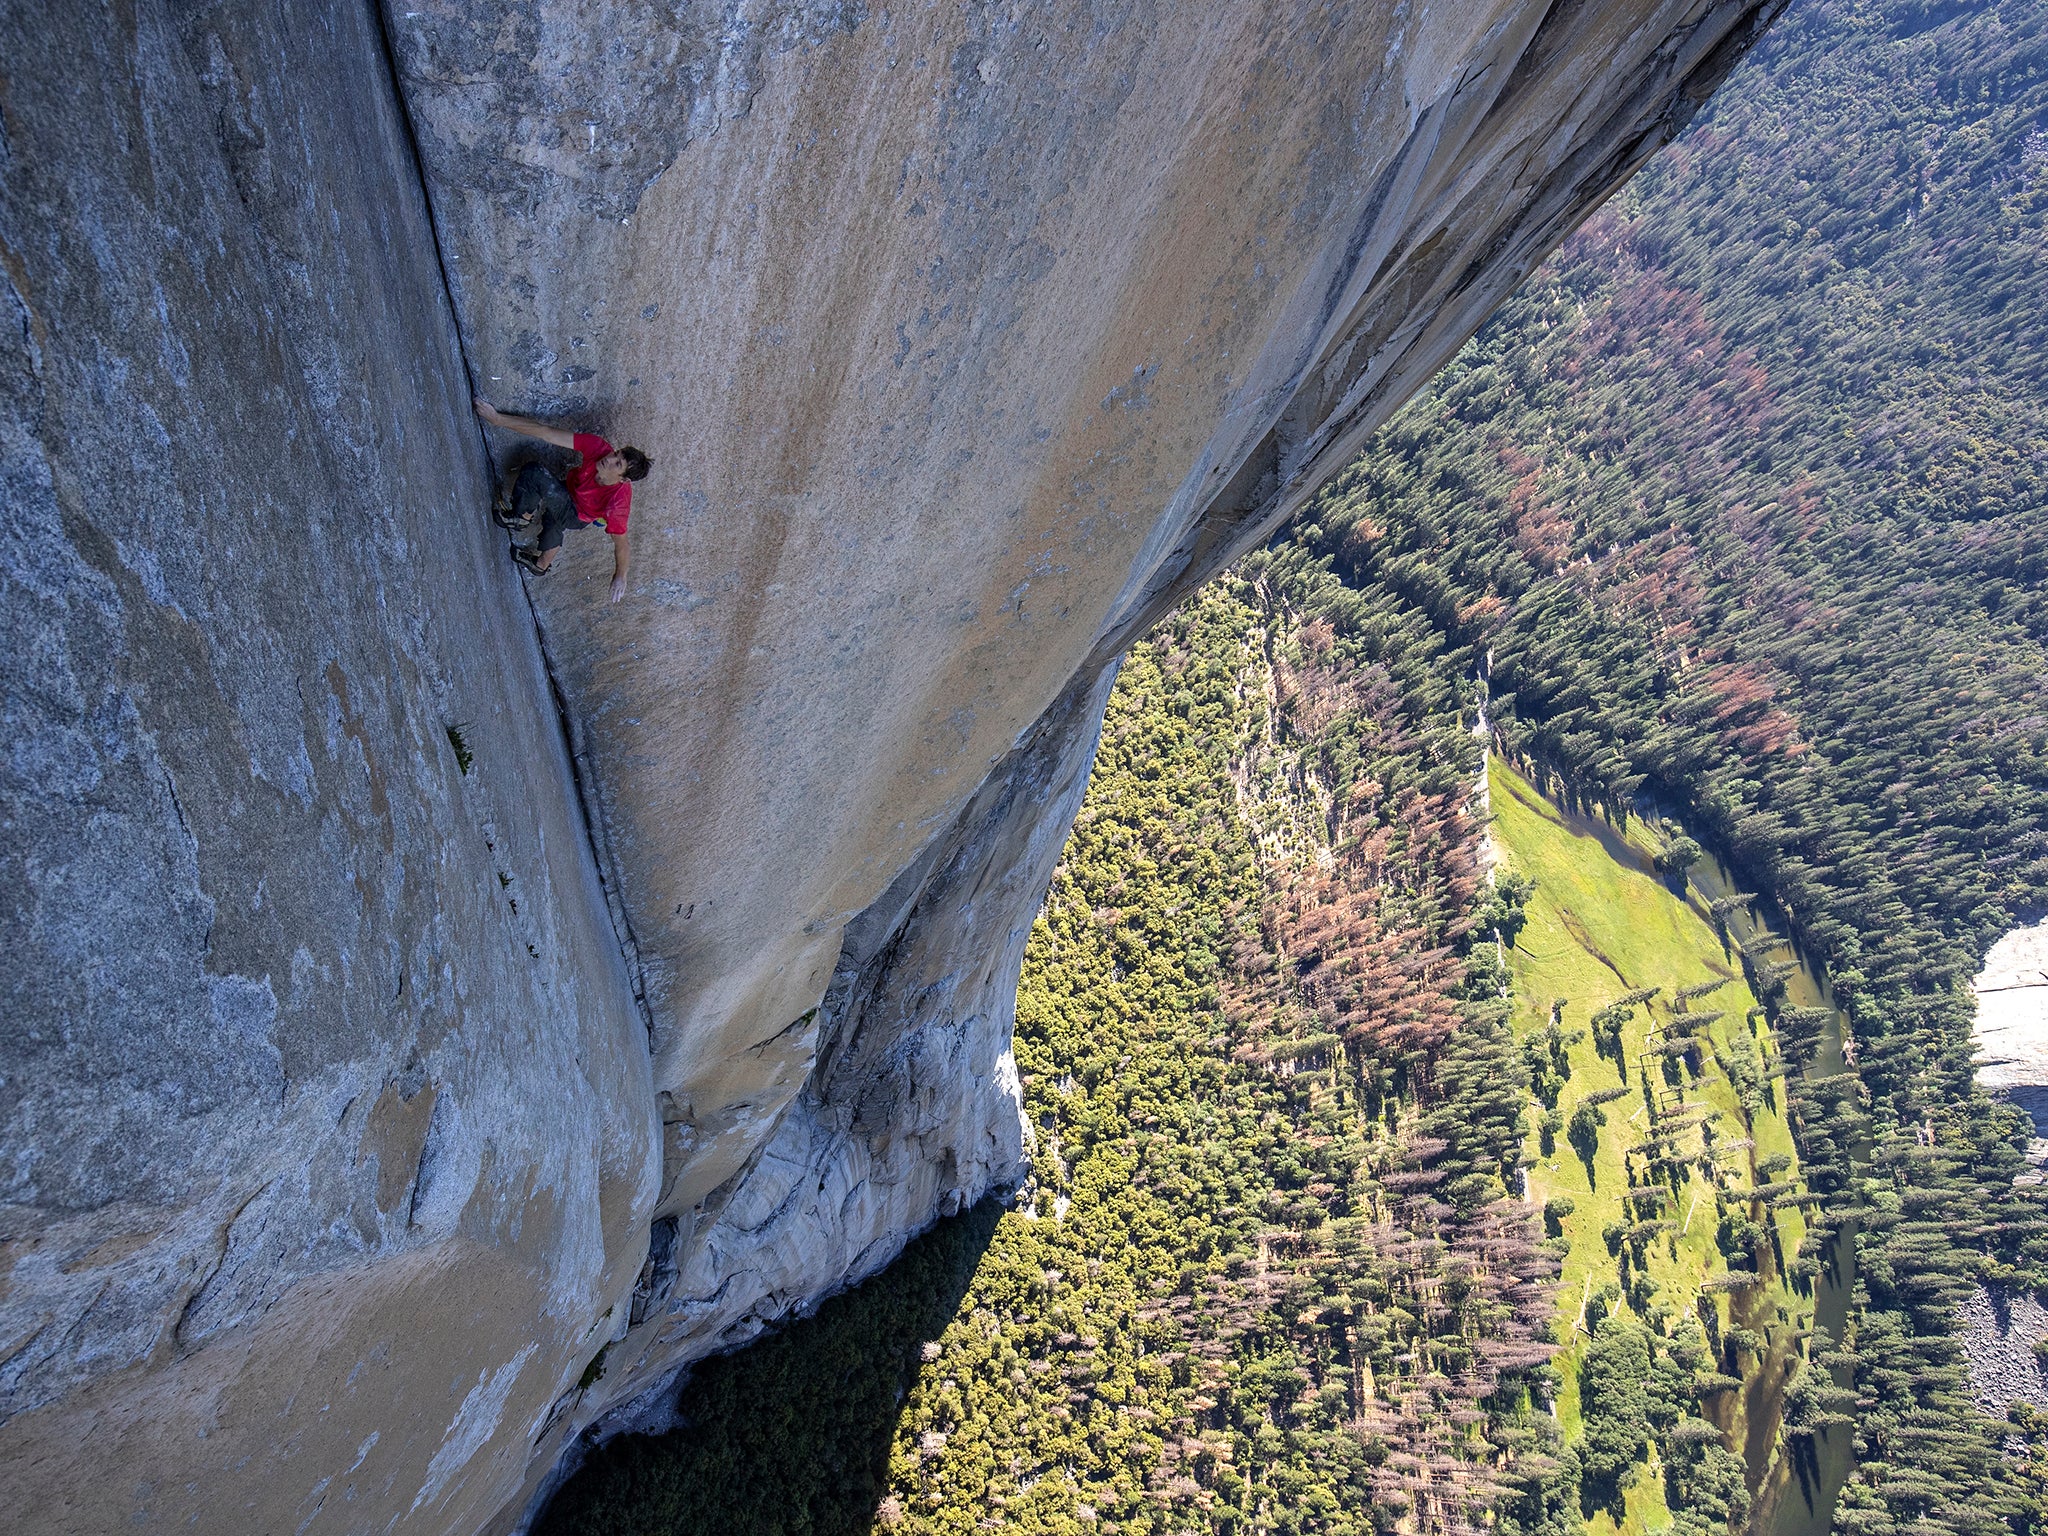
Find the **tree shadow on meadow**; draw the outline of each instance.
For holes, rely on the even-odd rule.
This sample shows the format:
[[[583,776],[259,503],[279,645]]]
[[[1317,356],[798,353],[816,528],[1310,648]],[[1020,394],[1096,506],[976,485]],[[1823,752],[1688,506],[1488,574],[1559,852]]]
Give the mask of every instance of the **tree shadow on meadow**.
[[[539,1536],[868,1536],[885,1489],[890,1445],[925,1342],[937,1338],[953,1317],[1003,1212],[1002,1203],[990,1198],[917,1239],[885,1271],[821,1306],[819,1311],[735,1353],[700,1364],[682,1392],[683,1427],[663,1436],[623,1436],[598,1449],[555,1496],[532,1530]]]

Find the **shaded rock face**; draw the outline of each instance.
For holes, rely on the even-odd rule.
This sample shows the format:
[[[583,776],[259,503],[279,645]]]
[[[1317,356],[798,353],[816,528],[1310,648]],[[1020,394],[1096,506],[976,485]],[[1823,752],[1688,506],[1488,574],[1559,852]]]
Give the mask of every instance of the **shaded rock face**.
[[[629,1308],[661,1165],[643,1022],[604,902],[529,614],[483,511],[487,472],[409,144],[370,12],[316,3],[172,8],[144,2],[114,18],[87,7],[10,7],[3,15],[0,332],[0,616],[6,652],[0,1063],[0,1506],[14,1531],[478,1529],[516,1492],[546,1415]]]
[[[466,1531],[517,1526],[581,1432],[647,1417],[679,1367],[878,1267],[934,1216],[1022,1175],[1028,1150],[1007,1043],[1022,943],[1081,790],[1115,656],[1168,606],[1293,513],[1564,232],[1680,125],[1753,37],[1770,3],[995,5],[604,3],[168,6],[143,0],[118,21],[8,13],[0,231],[12,322],[0,332],[6,504],[8,993],[0,1381],[0,1496],[39,1527]],[[486,455],[464,402],[470,376],[501,405],[592,426],[655,457],[635,504],[629,599],[605,605],[610,550],[586,533],[526,603],[483,517]]]

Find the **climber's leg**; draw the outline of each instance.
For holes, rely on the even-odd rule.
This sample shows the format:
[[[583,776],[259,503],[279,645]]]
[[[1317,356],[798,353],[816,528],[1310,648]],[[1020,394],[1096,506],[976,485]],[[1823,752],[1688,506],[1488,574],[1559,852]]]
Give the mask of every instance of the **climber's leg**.
[[[539,500],[538,509],[541,520],[541,532],[532,549],[531,559],[521,561],[540,574],[549,570],[557,557],[566,532],[580,526],[571,497],[561,482],[550,477],[553,486]]]
[[[526,529],[551,500],[569,501],[567,490],[560,479],[543,464],[530,463],[508,472],[497,513],[500,524],[511,529]]]

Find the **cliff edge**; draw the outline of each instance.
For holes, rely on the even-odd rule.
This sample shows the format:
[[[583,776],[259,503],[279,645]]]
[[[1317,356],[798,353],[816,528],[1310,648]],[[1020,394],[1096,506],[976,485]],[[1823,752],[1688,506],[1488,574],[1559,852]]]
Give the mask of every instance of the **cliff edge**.
[[[1173,602],[1289,517],[1560,238],[1685,121],[1765,24],[1777,1],[886,7],[774,0],[176,6],[142,0],[119,20],[8,12],[0,237],[10,315],[0,354],[6,504],[8,993],[16,1026],[0,1046],[6,1177],[0,1342],[0,1494],[38,1530],[511,1530],[582,1432],[649,1413],[678,1368],[879,1267],[932,1218],[1020,1176],[1028,1153],[1007,1042],[1021,945],[1078,801],[1116,656]],[[524,592],[484,514],[492,463],[467,407],[471,384],[508,408],[589,424],[655,458],[634,506],[632,592],[607,606],[608,551],[578,547]]]

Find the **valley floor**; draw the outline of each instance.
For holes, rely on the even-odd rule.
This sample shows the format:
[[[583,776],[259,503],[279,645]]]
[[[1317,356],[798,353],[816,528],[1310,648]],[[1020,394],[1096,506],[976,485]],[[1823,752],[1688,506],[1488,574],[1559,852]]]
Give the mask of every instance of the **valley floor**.
[[[1480,753],[1449,690],[1424,699],[1251,579],[1214,587],[1130,657],[1111,702],[1097,771],[1028,949],[1015,1033],[1038,1170],[1007,1211],[989,1206],[941,1227],[883,1274],[759,1346],[703,1368],[684,1395],[685,1430],[606,1446],[549,1511],[542,1532],[787,1532],[1306,1533],[1455,1532],[1489,1521],[1501,1535],[1718,1529],[1772,1463],[1782,1389],[1813,1307],[1796,1267],[1803,1232],[1770,1032],[1713,920],[1647,869],[1647,829],[1619,832],[1560,810],[1499,762],[1489,769],[1494,876],[1484,875]]]
[[[1501,873],[1533,879],[1524,926],[1510,952],[1517,1034],[1538,1046],[1555,1019],[1568,1039],[1553,1111],[1558,1132],[1530,1135],[1528,1193],[1534,1205],[1571,1210],[1556,1222],[1570,1240],[1559,1291],[1559,1417],[1569,1441],[1584,1438],[1580,1372],[1592,1336],[1587,1315],[1627,1304],[1653,1325],[1712,1312],[1712,1335],[1746,1330],[1761,1347],[1736,1354],[1742,1385],[1709,1396],[1705,1411],[1743,1454],[1751,1493],[1762,1485],[1776,1455],[1785,1384],[1814,1316],[1813,1286],[1785,1271],[1806,1233],[1798,1205],[1738,1198],[1742,1189],[1785,1184],[1796,1200],[1797,1161],[1781,1093],[1769,1074],[1777,1049],[1724,923],[1719,929],[1695,885],[1655,871],[1656,833],[1632,816],[1624,827],[1561,807],[1497,758],[1489,765],[1491,829]],[[1655,1532],[1671,1523],[1653,1447],[1643,1474],[1628,1485],[1622,1518],[1597,1509],[1587,1523],[1592,1532]],[[1758,1224],[1760,1284],[1729,1291],[1731,1227]],[[1604,1053],[1592,1021],[1602,1010],[1647,992]],[[1668,1224],[1640,1244],[1641,1264],[1623,1258],[1608,1235],[1648,1219]],[[1588,1098],[1606,1122],[1575,1147],[1561,1129]],[[1654,1055],[1657,1044],[1690,1038],[1701,1048],[1675,1057]],[[1675,1154],[1690,1161],[1674,1180]],[[1667,1178],[1645,1178],[1661,1162]]]

